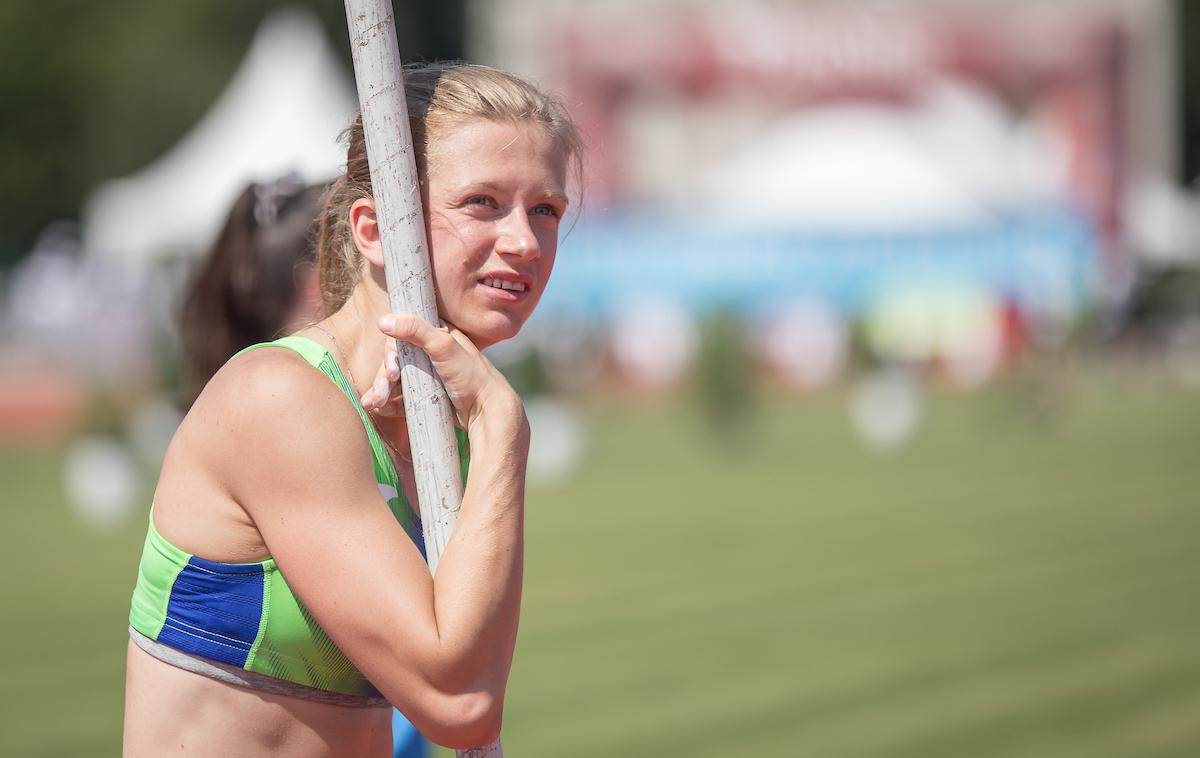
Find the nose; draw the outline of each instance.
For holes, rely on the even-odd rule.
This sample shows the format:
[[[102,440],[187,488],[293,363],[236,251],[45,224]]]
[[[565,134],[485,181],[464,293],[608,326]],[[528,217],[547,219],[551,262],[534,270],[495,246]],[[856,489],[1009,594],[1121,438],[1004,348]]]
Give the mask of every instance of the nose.
[[[537,236],[534,232],[524,209],[519,207],[513,209],[501,222],[495,248],[500,254],[515,256],[525,259],[539,258],[541,254],[540,245]]]

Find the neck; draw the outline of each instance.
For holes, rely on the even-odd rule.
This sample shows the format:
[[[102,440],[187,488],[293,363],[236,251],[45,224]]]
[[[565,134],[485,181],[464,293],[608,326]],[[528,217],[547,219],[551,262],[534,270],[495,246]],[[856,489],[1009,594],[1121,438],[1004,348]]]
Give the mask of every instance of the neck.
[[[327,344],[329,351],[341,365],[357,396],[364,394],[378,373],[390,341],[376,326],[379,317],[390,312],[385,294],[380,287],[360,284],[344,305],[336,312],[308,329],[309,336]],[[368,414],[386,444],[405,465],[411,465],[405,419],[402,409],[399,415]]]
[[[317,323],[332,336],[332,352],[352,379],[355,391],[360,397],[369,388],[379,369],[388,345],[388,339],[377,327],[378,318],[388,312],[386,298],[381,291],[364,283],[357,287],[352,295],[337,312]]]

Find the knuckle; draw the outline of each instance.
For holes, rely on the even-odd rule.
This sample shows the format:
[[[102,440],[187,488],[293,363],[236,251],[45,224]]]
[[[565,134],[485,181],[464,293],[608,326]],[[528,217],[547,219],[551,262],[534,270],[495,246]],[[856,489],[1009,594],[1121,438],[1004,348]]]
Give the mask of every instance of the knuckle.
[[[398,330],[410,336],[415,336],[419,331],[419,321],[414,314],[405,313],[400,315],[396,322]]]

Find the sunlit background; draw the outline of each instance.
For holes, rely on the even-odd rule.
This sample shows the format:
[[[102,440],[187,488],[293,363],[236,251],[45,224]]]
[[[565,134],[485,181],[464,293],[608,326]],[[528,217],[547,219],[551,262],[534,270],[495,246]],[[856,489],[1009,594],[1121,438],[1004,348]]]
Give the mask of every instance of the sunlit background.
[[[532,426],[527,591],[504,731],[511,756],[1200,756],[1200,185],[1200,5],[1190,0],[771,2],[764,0],[396,2],[401,54],[407,59],[463,58],[511,69],[558,93],[585,131],[589,148],[580,198],[541,309],[519,338],[490,352],[525,398]],[[311,183],[335,177],[344,154],[336,139],[356,107],[342,3],[121,0],[106,4],[11,0],[0,5],[0,346],[0,566],[0,755],[107,756],[119,752],[127,608],[158,465],[178,421],[180,293],[244,184],[294,173]]]

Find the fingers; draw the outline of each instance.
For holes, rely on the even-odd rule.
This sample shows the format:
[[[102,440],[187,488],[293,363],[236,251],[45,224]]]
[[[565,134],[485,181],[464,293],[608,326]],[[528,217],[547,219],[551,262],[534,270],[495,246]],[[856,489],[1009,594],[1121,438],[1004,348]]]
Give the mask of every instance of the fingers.
[[[448,347],[446,339],[449,332],[445,329],[438,329],[414,314],[389,314],[380,318],[379,323],[380,330],[392,337],[415,345],[423,350],[432,357],[436,357],[434,353],[443,351]]]
[[[439,328],[412,314],[388,314],[379,319],[379,328],[383,333],[399,341],[410,344],[426,353],[430,359],[460,420],[473,418],[481,407],[481,399],[495,395],[497,385],[507,385],[504,379],[465,334],[452,325]],[[389,356],[376,379],[376,384],[363,399],[364,408],[382,413],[392,399],[400,396],[399,371],[399,360]],[[395,404],[395,413],[402,413],[402,408]]]
[[[436,363],[451,358],[457,341],[450,336],[448,329],[435,327],[414,314],[389,314],[380,318],[378,326],[382,332],[395,339],[410,343],[425,351]],[[401,391],[401,370],[399,356],[394,345],[389,345],[382,363],[369,388],[359,400],[364,409],[386,416],[400,415],[403,411]]]
[[[394,347],[389,347],[386,354],[384,364],[387,379],[391,384],[400,381],[401,372],[401,368],[398,354]]]
[[[387,314],[379,319],[379,328],[386,334],[402,341],[411,343],[422,349],[436,361],[448,357],[454,350],[456,344],[464,349],[470,354],[475,355],[480,353],[472,341],[452,324],[436,328],[415,314]]]
[[[389,346],[369,390],[359,399],[364,409],[388,416],[395,416],[401,412],[399,402],[401,390],[399,357],[394,346]],[[437,341],[436,333],[445,334],[444,330],[438,330],[422,319],[412,314],[389,314],[380,318],[378,325],[381,331],[393,338],[414,344],[434,357],[430,349],[430,341]]]
[[[391,418],[404,415],[404,409],[403,398],[400,394],[393,398],[376,409],[374,409],[374,413],[379,416]]]
[[[396,403],[400,396],[400,368],[399,357],[394,347],[389,347],[382,363],[373,380],[371,388],[360,398],[360,402],[365,409],[378,411],[382,415],[397,415]]]

